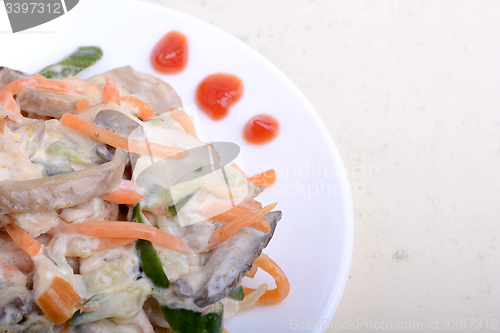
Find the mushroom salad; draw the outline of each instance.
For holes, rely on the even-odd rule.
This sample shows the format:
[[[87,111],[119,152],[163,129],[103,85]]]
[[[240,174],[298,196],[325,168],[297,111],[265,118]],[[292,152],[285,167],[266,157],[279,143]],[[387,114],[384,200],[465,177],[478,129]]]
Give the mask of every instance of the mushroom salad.
[[[0,330],[7,332],[141,332],[218,333],[224,330],[223,323],[236,313],[244,311],[258,304],[273,304],[282,301],[289,293],[288,279],[276,263],[262,252],[271,239],[282,214],[273,210],[276,203],[264,207],[255,198],[275,180],[256,176],[248,178],[236,164],[228,162],[217,144],[207,144],[198,139],[191,117],[183,110],[180,98],[171,86],[158,78],[139,72],[128,66],[114,69],[86,80],[72,76],[101,58],[100,48],[84,47],[62,61],[32,75],[0,66],[0,238]],[[254,289],[241,286],[243,277],[253,277],[258,268],[270,274],[276,282],[276,288],[268,290],[266,283]]]

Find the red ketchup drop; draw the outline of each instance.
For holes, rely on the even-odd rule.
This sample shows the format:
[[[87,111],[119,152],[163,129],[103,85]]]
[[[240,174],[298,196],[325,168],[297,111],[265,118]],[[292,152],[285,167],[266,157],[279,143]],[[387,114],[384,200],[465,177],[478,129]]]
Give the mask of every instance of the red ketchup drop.
[[[186,67],[188,59],[188,44],[186,36],[179,32],[176,31],[172,31],[163,36],[153,49],[151,53],[151,64],[156,71],[165,74],[173,74],[181,72]]]
[[[271,116],[265,114],[261,114],[251,118],[246,124],[244,128],[243,133],[244,137],[248,142],[256,144],[263,144],[268,142],[274,139],[278,135],[280,128],[279,122]]]
[[[203,110],[212,120],[220,120],[226,116],[231,106],[239,100],[243,93],[243,82],[236,76],[229,74],[218,73],[218,74],[209,75],[199,84],[196,90],[196,102],[202,111]]]

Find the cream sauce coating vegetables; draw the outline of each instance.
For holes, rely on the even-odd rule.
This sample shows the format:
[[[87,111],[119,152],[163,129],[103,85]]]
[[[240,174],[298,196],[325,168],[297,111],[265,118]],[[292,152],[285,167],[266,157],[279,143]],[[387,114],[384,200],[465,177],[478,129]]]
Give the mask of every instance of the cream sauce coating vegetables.
[[[161,80],[128,67],[114,69],[86,80],[72,77],[60,77],[63,65],[71,66],[64,60],[45,69],[59,78],[49,80],[37,74],[30,75],[0,67],[0,229],[0,302],[0,329],[15,332],[150,332],[169,327],[175,332],[221,332],[223,323],[232,315],[257,303],[260,298],[282,300],[288,292],[288,280],[271,268],[267,270],[278,282],[274,291],[263,287],[248,292],[241,303],[227,297],[233,289],[242,291],[242,280],[254,261],[266,267],[267,258],[260,254],[270,241],[282,212],[269,212],[275,204],[263,207],[255,199],[272,181],[263,174],[250,179],[235,165],[214,168],[220,161],[217,150],[197,138],[192,118],[183,111],[180,99],[172,87]],[[224,316],[224,305],[229,311]]]

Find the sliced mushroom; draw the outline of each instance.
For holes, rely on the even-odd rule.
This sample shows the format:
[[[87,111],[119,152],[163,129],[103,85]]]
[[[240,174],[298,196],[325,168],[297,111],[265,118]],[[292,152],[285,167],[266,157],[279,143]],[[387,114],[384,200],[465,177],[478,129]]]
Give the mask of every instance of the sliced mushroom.
[[[126,112],[127,111],[115,103],[111,101],[105,101],[103,102],[95,105],[83,111],[78,115],[79,117],[91,122],[94,122],[95,120],[96,115],[103,110],[114,110],[122,112]]]
[[[114,132],[122,136],[126,137],[140,125],[140,124],[132,119],[122,112],[108,109],[100,111],[96,116],[95,123],[99,126],[105,128]]]
[[[9,83],[16,80],[28,77],[28,75],[20,71],[15,70],[7,67],[4,67],[0,66],[0,88]]]
[[[251,267],[253,262],[267,245],[272,237],[278,221],[281,219],[282,212],[276,211],[265,215],[271,227],[271,231],[267,234],[251,228],[245,228],[237,233],[226,242],[216,248],[201,271],[187,273],[182,275],[172,283],[173,293],[179,297],[194,298],[194,303],[200,307],[205,307],[218,301],[228,295],[235,286],[239,283],[246,273]]]
[[[41,314],[41,310],[34,301],[32,294],[25,286],[20,283],[14,282],[0,282],[0,295],[3,295],[0,299],[0,331],[5,332],[19,333],[28,332],[46,333],[53,332],[53,324],[46,316]]]
[[[86,169],[50,177],[18,181],[12,181],[8,180],[0,182],[0,215],[4,214],[17,213],[37,212],[69,207],[85,202],[93,198],[98,197],[115,189],[121,181],[128,154],[120,149],[116,149],[115,155],[111,161],[97,166],[92,166]]]
[[[16,324],[22,320],[24,316],[31,312],[32,310],[33,297],[23,284],[15,282],[0,282],[0,291],[2,296],[0,299],[0,321],[8,321],[11,325]]]
[[[130,95],[140,99],[143,101],[152,105],[156,115],[160,115],[174,109],[181,108],[182,104],[180,98],[172,87],[167,83],[157,78],[147,74],[136,71],[129,66],[117,68],[99,75],[92,77],[88,81],[97,85],[103,88],[105,84],[105,76],[109,77],[118,85],[121,95]]]
[[[60,94],[50,92],[35,88],[30,88],[22,91],[16,96],[16,101],[20,108],[22,110],[38,116],[46,116],[58,119],[65,113],[75,113],[75,104],[84,96]]]

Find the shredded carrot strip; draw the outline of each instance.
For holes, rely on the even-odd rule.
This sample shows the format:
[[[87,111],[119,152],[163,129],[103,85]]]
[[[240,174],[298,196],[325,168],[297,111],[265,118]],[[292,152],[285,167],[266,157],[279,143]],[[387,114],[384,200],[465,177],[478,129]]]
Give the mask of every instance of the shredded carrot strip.
[[[4,126],[6,126],[6,120],[4,119],[0,119],[0,133],[3,133],[4,129]]]
[[[59,80],[55,80],[47,79],[39,74],[35,74],[29,78],[19,79],[11,82],[7,84],[0,89],[0,102],[3,106],[4,111],[9,112],[20,117],[21,115],[20,109],[15,100],[14,97],[22,91],[28,88],[38,88],[43,90],[60,94],[71,94],[82,95],[83,91],[77,88],[70,83]],[[12,121],[19,123],[19,119],[13,118]]]
[[[276,283],[276,288],[272,290],[267,290],[259,299],[258,303],[263,304],[273,304],[278,303],[285,299],[288,296],[290,288],[290,284],[284,272],[270,257],[265,254],[261,254],[254,262],[254,264],[265,271],[273,277]],[[256,290],[251,288],[243,287],[244,292],[245,296]]]
[[[121,238],[99,238],[99,243],[96,248],[92,250],[98,251],[115,248],[134,242],[137,239]]]
[[[90,106],[89,101],[85,98],[83,98],[76,102],[75,106],[75,110],[78,114],[79,113],[89,108]]]
[[[23,229],[13,224],[9,224],[5,226],[6,230],[14,242],[31,257],[36,256],[40,252],[41,248],[41,244],[37,241]]]
[[[230,166],[238,171],[242,176],[246,178],[252,183],[258,185],[272,185],[276,180],[276,173],[274,169],[271,169],[251,177],[247,177],[245,173],[233,162]]]
[[[220,244],[226,241],[237,232],[241,229],[254,223],[259,219],[272,210],[276,205],[276,203],[264,207],[261,211],[256,212],[252,212],[239,217],[219,228],[214,232],[209,240],[208,245],[208,251],[214,248]]]
[[[97,98],[98,96],[101,100],[102,98],[103,90],[102,90],[95,84],[87,84],[82,87],[82,88],[86,96],[91,97],[91,96]]]
[[[156,115],[151,104],[143,102],[143,101],[139,99],[132,96],[126,96],[122,96],[121,95],[120,100],[127,102],[133,105],[138,108],[139,114],[139,118],[140,118],[144,121],[151,119],[156,117]]]
[[[180,124],[185,131],[189,134],[191,134],[196,137],[196,132],[192,119],[187,114],[184,110],[177,109],[175,110],[171,110],[169,114],[171,119],[172,119]]]
[[[106,81],[105,87],[104,88],[102,97],[103,101],[112,101],[116,103],[117,105],[121,105],[119,93],[118,89],[115,84],[109,77],[105,77]]]
[[[61,325],[69,319],[79,309],[82,304],[82,299],[74,290],[72,285],[60,277],[56,276],[52,282],[52,283],[45,293],[36,300],[38,304],[45,314],[57,325]]]
[[[259,185],[272,185],[276,180],[276,173],[274,169],[271,169],[266,171],[252,177],[248,178],[249,181],[254,184]]]
[[[36,301],[45,314],[57,325],[60,325],[67,321],[82,304],[82,300],[79,295],[75,292],[71,284],[56,275],[47,291],[39,298]],[[41,249],[41,244],[31,236],[23,229],[12,224],[5,226],[5,227],[12,240],[22,249],[32,257],[38,255]]]
[[[102,199],[115,203],[120,204],[134,204],[141,200],[142,199],[146,197],[134,191],[133,191],[121,188],[116,188],[116,189],[101,196],[101,200]]]
[[[228,223],[234,221],[235,219],[250,213],[253,211],[238,207],[233,207],[223,213],[213,217],[209,219],[223,223]],[[249,226],[262,232],[267,233],[270,231],[270,227],[268,222],[267,222],[266,218],[262,217]]]
[[[247,277],[254,278],[255,275],[258,269],[258,266],[254,264],[253,264],[251,268],[245,275]]]
[[[132,222],[114,221],[85,221],[85,222],[70,224],[65,224],[57,228],[58,232],[71,233],[76,233],[92,237],[101,238],[128,238],[143,239],[172,250],[183,253],[192,253],[185,239],[169,234],[149,225]]]
[[[47,91],[54,92],[60,94],[67,94],[82,95],[84,91],[67,82],[61,80],[57,80],[47,79],[40,75],[33,75],[32,77],[17,80],[10,82],[0,89],[0,96],[9,93],[14,96],[18,94],[22,91],[28,88],[38,88]]]
[[[61,124],[96,140],[114,147],[119,147],[125,150],[143,155],[147,155],[151,154],[156,157],[183,158],[187,156],[187,151],[183,148],[172,147],[150,142],[145,142],[127,138],[119,135],[96,125],[86,120],[74,115],[66,113],[61,118]]]
[[[0,95],[0,102],[3,106],[3,111],[8,112],[18,116],[22,116],[21,111],[13,96],[13,94],[9,92]]]
[[[38,88],[44,90],[61,94],[71,94],[82,95],[83,91],[66,82],[58,80],[50,80],[36,74],[28,78],[16,80],[9,83],[0,89],[0,103],[2,103],[5,111],[12,113],[15,115],[21,116],[20,109],[15,101],[14,97],[22,91],[28,88]],[[14,118],[15,123],[17,122]]]

